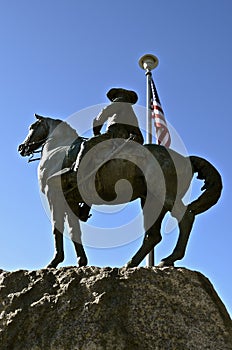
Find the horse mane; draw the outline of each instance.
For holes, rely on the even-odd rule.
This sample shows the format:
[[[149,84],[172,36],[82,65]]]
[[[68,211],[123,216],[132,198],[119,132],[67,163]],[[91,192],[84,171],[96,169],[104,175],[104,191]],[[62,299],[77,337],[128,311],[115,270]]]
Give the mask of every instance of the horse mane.
[[[58,125],[62,125],[62,133],[65,133],[67,130],[67,135],[72,136],[75,140],[78,136],[79,138],[79,135],[76,130],[72,127],[65,121],[58,119],[48,118],[46,119],[51,119],[52,121],[57,123],[57,127]],[[65,137],[65,134],[64,135]]]

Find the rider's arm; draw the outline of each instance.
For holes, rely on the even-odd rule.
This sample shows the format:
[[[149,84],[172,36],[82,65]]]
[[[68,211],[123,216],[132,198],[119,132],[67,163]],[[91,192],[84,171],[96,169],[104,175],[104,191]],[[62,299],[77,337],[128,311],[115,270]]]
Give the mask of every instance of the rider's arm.
[[[107,121],[108,117],[110,117],[112,113],[112,104],[106,107],[94,118],[93,123],[93,130],[94,136],[100,135],[100,131],[104,123]]]

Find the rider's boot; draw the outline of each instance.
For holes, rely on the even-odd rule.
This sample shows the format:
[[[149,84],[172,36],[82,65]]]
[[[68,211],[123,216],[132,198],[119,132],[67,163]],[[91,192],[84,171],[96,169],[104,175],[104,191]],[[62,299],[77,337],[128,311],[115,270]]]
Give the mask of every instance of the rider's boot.
[[[84,202],[79,204],[79,214],[78,216],[81,221],[85,222],[91,217],[91,213],[90,215],[89,213],[91,209],[91,207]]]

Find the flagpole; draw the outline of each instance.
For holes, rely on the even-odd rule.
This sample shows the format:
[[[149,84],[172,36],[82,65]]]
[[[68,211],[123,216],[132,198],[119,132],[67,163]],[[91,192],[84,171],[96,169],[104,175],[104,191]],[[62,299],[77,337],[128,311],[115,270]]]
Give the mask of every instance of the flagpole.
[[[145,69],[146,81],[146,143],[150,144],[151,142],[152,144],[152,127],[151,108],[151,93],[150,82],[152,74],[151,71],[155,68],[156,68],[159,62],[157,57],[151,54],[146,54],[139,59],[139,65],[144,71]],[[152,251],[147,255],[146,260],[146,266],[154,266],[155,264],[155,253],[153,248]]]
[[[152,126],[151,109],[151,91],[150,84],[151,76],[151,72],[148,68],[145,73],[146,77],[146,143],[148,144],[152,143]]]

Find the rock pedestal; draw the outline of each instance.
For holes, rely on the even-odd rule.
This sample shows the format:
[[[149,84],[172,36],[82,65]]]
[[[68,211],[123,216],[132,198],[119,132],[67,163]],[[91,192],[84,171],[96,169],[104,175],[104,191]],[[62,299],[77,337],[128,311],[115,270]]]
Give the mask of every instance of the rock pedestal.
[[[232,350],[232,322],[222,302],[219,298],[209,280],[200,273],[181,268],[139,268],[127,269],[87,267],[83,268],[69,267],[64,267],[59,269],[46,269],[35,271],[29,271],[21,270],[13,272],[0,271],[0,350],[7,350],[121,350],[175,350]]]

